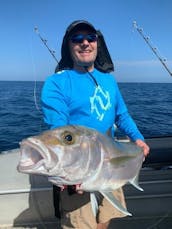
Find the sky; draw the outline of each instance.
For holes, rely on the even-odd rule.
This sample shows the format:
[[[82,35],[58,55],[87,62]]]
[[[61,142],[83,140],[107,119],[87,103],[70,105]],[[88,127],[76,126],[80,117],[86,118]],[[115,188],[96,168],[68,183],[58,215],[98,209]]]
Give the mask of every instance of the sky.
[[[85,1],[77,0],[0,0],[0,80],[40,81],[44,81],[49,75],[53,74],[57,63],[53,58],[33,29],[37,26],[42,37],[47,40],[47,43],[50,49],[55,51],[56,59],[60,59],[61,42],[67,26],[74,20],[82,19],[87,20],[103,33],[106,43],[115,66],[115,70],[114,74],[118,82],[145,82],[172,83],[172,78],[144,40],[133,26],[133,21],[137,22],[138,27],[143,29],[144,35],[149,36],[151,45],[157,49],[160,57],[165,58],[168,68],[172,71],[172,0],[89,0]]]

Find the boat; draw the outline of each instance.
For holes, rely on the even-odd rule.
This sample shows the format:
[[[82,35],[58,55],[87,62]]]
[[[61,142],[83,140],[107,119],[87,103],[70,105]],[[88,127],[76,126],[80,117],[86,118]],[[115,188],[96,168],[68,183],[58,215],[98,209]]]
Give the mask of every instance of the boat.
[[[109,228],[128,229],[132,228],[139,229],[153,229],[157,228],[164,229],[172,229],[172,136],[167,137],[158,137],[146,139],[151,149],[149,155],[143,164],[140,174],[140,186],[144,189],[143,193],[128,184],[124,186],[124,191],[128,210],[132,213],[132,216],[112,220]],[[16,168],[19,161],[19,149],[15,149],[0,153],[0,211],[0,229],[15,228],[40,228],[56,229],[60,228],[60,222],[54,215],[52,192],[52,184],[48,182],[47,177],[38,175],[31,175],[19,173]]]

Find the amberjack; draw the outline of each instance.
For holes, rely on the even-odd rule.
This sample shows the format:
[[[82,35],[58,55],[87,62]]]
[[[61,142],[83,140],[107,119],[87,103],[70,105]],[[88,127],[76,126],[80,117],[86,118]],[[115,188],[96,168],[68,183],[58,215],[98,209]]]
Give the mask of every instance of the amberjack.
[[[91,193],[91,202],[94,214],[96,216],[97,208],[97,204],[95,204],[95,199],[94,192],[100,192],[103,196],[109,200],[111,204],[126,215],[131,215],[113,195],[113,191],[123,186],[128,183],[134,185],[137,189],[142,190],[138,183],[139,173],[144,159],[144,155],[142,149],[132,142],[119,142],[101,133],[94,129],[83,126],[75,125],[69,125],[46,131],[37,136],[30,137],[21,141],[20,146],[20,151],[21,153],[19,163],[17,168],[19,172],[30,174],[36,174],[48,176],[49,181],[56,185],[61,187],[65,185],[73,185],[80,184],[79,189]]]

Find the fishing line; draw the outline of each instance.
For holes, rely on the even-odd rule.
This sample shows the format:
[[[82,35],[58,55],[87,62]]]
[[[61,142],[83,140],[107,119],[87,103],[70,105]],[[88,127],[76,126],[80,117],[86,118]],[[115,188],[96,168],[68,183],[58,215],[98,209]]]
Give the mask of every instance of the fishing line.
[[[35,26],[34,29],[35,32],[38,36],[42,42],[48,50],[49,52],[55,60],[57,63],[58,65],[59,63],[55,55],[55,51],[49,48],[48,43],[47,45],[47,40],[42,37],[39,31],[37,26]],[[39,107],[37,103],[37,98],[36,94],[37,90],[37,83],[35,79],[34,90],[34,98],[36,109],[40,112],[41,112]],[[33,63],[35,62],[33,61],[32,61]],[[33,54],[32,55],[33,57]]]
[[[37,86],[36,73],[36,69],[35,62],[33,56],[33,43],[32,45],[31,48],[32,46],[31,52],[32,64],[35,78],[34,83],[34,98],[35,106],[38,111],[42,113],[37,102]],[[47,40],[43,38],[39,32],[38,27],[35,26],[34,29],[35,32],[46,47],[47,48],[49,52],[55,60],[57,63],[57,64],[59,63],[55,55],[55,51],[49,48],[48,43],[47,45]]]
[[[36,72],[36,67],[34,58],[33,53],[33,42],[31,39],[30,51],[32,66],[33,73],[34,77],[34,83],[33,96],[36,109],[41,113],[41,109],[40,109],[38,104],[37,101],[37,94],[36,96],[37,92],[37,87]]]

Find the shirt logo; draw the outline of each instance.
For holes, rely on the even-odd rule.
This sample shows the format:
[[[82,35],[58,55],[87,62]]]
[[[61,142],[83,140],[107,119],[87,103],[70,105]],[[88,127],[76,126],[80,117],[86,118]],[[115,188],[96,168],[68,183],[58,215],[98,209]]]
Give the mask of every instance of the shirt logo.
[[[91,98],[90,96],[91,112],[91,113],[95,113],[97,117],[98,120],[101,121],[103,120],[104,116],[106,111],[111,107],[110,96],[108,91],[103,91],[103,89],[99,86],[95,88],[94,94]]]
[[[61,70],[55,73],[58,74],[63,74],[61,73],[65,72],[65,70]]]

